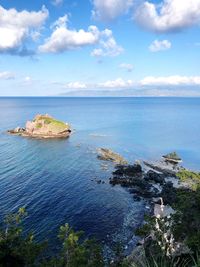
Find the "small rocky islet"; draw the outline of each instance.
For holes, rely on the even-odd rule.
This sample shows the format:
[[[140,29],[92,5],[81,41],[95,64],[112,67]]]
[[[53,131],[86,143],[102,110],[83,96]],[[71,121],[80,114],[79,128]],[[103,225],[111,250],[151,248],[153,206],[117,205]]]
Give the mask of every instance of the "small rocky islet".
[[[8,129],[8,133],[15,135],[24,136],[24,137],[41,138],[65,138],[69,137],[72,131],[70,125],[61,121],[57,120],[51,116],[47,114],[43,115],[39,114],[37,115],[36,115],[32,121],[27,121],[25,126],[24,128],[20,127],[16,127],[15,129],[9,130]]]

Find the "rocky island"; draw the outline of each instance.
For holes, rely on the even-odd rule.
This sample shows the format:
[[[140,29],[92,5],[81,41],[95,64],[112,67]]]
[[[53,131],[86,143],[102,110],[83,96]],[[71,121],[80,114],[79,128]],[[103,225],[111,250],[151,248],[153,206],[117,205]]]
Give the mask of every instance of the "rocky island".
[[[70,136],[71,132],[71,128],[69,124],[55,119],[49,115],[47,114],[43,115],[39,114],[35,116],[35,118],[31,121],[27,121],[26,124],[25,128],[18,127],[14,129],[10,130],[8,130],[8,133],[12,134],[26,137],[41,138],[66,138]]]

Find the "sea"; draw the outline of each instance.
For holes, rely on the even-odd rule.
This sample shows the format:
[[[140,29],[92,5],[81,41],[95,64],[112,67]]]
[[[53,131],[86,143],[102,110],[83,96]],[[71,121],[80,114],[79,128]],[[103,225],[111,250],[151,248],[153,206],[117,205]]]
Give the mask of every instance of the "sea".
[[[86,238],[93,237],[106,246],[110,247],[117,242],[122,242],[127,248],[136,245],[137,238],[134,234],[135,229],[142,223],[144,214],[149,208],[145,201],[136,201],[126,189],[119,186],[111,186],[108,181],[115,166],[111,163],[107,163],[107,168],[97,157],[97,148],[109,148],[120,154],[132,164],[137,160],[159,160],[163,154],[175,151],[182,157],[184,166],[193,170],[200,171],[200,98],[136,98],[132,97],[118,98],[38,97],[12,97],[8,98],[0,98],[0,221],[6,214],[14,212],[20,207],[26,207],[28,215],[24,222],[25,231],[33,231],[37,240],[49,239],[49,249],[55,251],[59,248],[60,244],[57,238],[59,227],[67,222],[76,230],[84,230]],[[8,134],[7,130],[20,126],[24,126],[27,120],[33,119],[36,114],[48,114],[60,120],[70,123],[74,133],[67,139],[58,139],[50,140],[25,138]],[[104,183],[97,183],[98,179]]]

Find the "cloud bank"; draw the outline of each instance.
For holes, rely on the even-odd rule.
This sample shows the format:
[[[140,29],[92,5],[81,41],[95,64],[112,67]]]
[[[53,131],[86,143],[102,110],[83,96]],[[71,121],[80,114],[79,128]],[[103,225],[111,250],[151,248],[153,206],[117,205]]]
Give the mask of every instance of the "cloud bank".
[[[94,83],[84,83],[79,81],[71,82],[68,83],[64,85],[64,88],[69,89],[92,89],[90,90],[99,89],[107,89],[112,90],[123,89],[127,89],[133,87],[134,83],[134,81],[132,80],[125,80],[121,78],[118,78],[114,80],[108,80],[104,82]]]
[[[134,15],[135,20],[141,25],[146,28],[153,31],[162,33],[163,32],[168,32],[179,31],[192,26],[200,24],[200,0],[188,0],[190,1],[184,0],[164,0],[159,4],[155,4],[151,2],[147,1],[143,3],[140,7],[138,7]]]
[[[30,37],[31,39],[31,34],[33,34],[33,31],[38,30],[42,25],[48,16],[48,10],[43,6],[41,10],[37,12],[33,11],[30,12],[25,10],[19,12],[14,8],[7,10],[0,6],[0,53],[12,53],[16,54],[22,52],[20,51],[27,50],[23,46],[23,41]]]
[[[193,86],[199,87],[200,85],[200,76],[185,76],[176,75],[172,76],[158,77],[151,76],[147,76],[142,79],[138,81],[133,81],[135,80],[131,79],[126,80],[122,78],[118,78],[114,80],[108,80],[104,82],[92,83],[86,83],[78,81],[68,83],[64,85],[64,88],[69,89],[92,89],[90,90],[99,89],[107,89],[112,90],[125,89],[129,89],[147,87],[157,87],[155,88],[169,87],[170,89],[175,88],[188,86],[195,87]]]
[[[158,77],[150,76],[146,77],[140,81],[140,84],[144,86],[199,86],[200,84],[200,76],[185,76],[173,75],[175,76]]]

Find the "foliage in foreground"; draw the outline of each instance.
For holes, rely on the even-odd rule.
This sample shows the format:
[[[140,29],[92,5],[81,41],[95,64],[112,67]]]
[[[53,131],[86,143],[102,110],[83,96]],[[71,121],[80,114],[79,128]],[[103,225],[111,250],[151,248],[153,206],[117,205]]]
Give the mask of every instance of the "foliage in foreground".
[[[138,265],[144,267],[200,267],[200,196],[200,187],[197,182],[195,189],[183,188],[176,189],[176,198],[172,206],[176,211],[174,215],[163,218],[150,217],[146,218],[146,222],[137,232],[138,235],[145,237],[151,235],[150,243],[146,243],[145,251],[146,261],[145,265]],[[132,266],[137,266],[133,264]]]
[[[6,217],[4,225],[0,231],[0,267],[18,267],[25,266],[58,267],[86,267],[84,266],[92,267],[103,266],[103,262],[102,251],[101,249],[94,240],[82,240],[82,232],[76,232],[66,224],[60,227],[59,235],[58,236],[62,243],[62,248],[60,253],[56,256],[49,259],[45,259],[45,250],[47,245],[45,241],[45,243],[37,243],[34,239],[34,235],[32,234],[24,235],[22,225],[22,220],[26,217],[26,212],[24,208],[20,208],[16,214],[12,214]]]
[[[3,227],[0,230],[0,267],[69,267],[101,267],[105,266],[116,267],[200,267],[200,186],[197,185],[196,189],[176,189],[176,199],[172,205],[176,212],[173,216],[165,218],[160,218],[152,217],[146,218],[147,223],[137,231],[137,234],[144,237],[150,235],[152,237],[149,242],[146,242],[143,248],[144,254],[141,261],[131,260],[123,256],[123,250],[120,246],[115,249],[115,259],[104,261],[102,247],[97,244],[94,240],[83,239],[83,231],[76,232],[67,224],[60,227],[58,238],[61,242],[61,249],[59,253],[52,257],[46,257],[47,242],[39,243],[35,241],[33,233],[25,235],[22,227],[22,223],[27,214],[24,208],[20,208],[16,214],[8,215],[5,219]],[[180,245],[183,246],[180,251]]]

